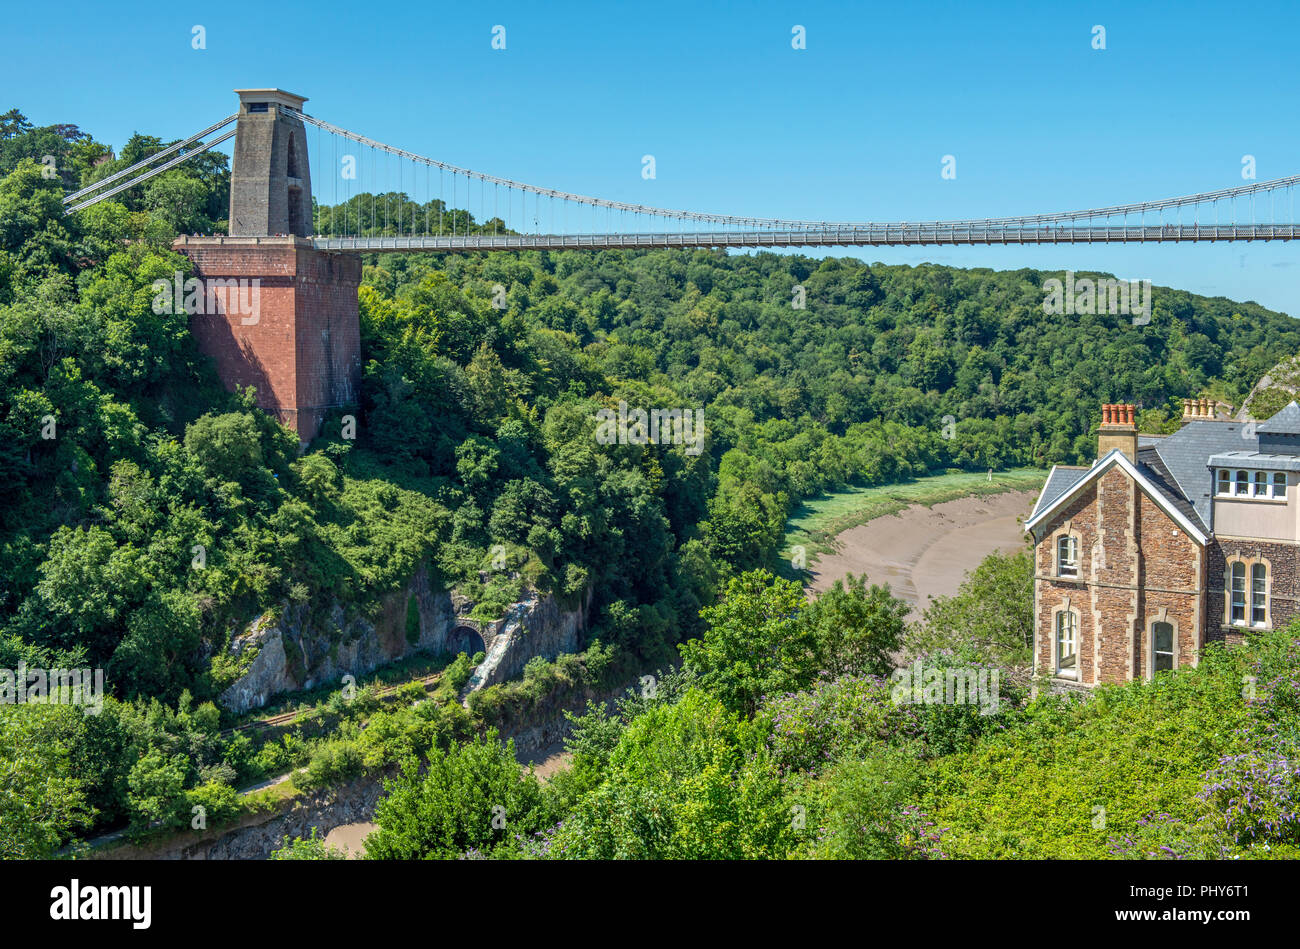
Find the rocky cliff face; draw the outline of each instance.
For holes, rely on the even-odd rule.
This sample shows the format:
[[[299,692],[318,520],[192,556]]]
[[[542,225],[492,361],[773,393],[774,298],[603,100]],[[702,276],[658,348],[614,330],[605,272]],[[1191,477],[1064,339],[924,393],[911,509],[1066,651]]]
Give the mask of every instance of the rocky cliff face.
[[[552,595],[541,596],[533,592],[527,599],[512,605],[503,618],[488,625],[484,632],[486,658],[476,669],[468,684],[468,692],[521,676],[528,661],[537,656],[553,659],[560,654],[577,652],[591,598],[589,592],[580,609],[575,611],[563,611]]]
[[[510,607],[505,618],[483,626],[467,617],[474,604],[452,592],[432,590],[426,570],[422,566],[405,589],[384,597],[375,616],[349,615],[338,602],[314,611],[307,605],[285,604],[278,613],[260,616],[232,641],[231,652],[237,657],[254,656],[243,675],[220,695],[221,704],[239,714],[262,706],[276,695],[328,684],[340,684],[344,675],[360,676],[416,652],[449,653],[486,651],[488,658],[476,672],[472,689],[519,676],[528,660],[538,655],[549,658],[578,649],[590,596],[577,611],[563,611],[552,596],[534,594]]]

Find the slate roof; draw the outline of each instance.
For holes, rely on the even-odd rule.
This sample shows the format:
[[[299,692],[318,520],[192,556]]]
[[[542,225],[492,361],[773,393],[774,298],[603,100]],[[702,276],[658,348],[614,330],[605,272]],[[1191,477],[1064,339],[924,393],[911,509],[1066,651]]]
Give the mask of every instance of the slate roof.
[[[1209,458],[1213,455],[1234,451],[1258,452],[1258,438],[1246,422],[1208,421],[1191,421],[1152,448],[1168,473],[1172,486],[1183,499],[1191,504],[1201,525],[1210,525],[1212,521],[1212,474],[1208,466]]]
[[[1266,436],[1300,436],[1300,405],[1293,401],[1263,424],[1239,421],[1203,420],[1191,421],[1169,436],[1139,435],[1137,458],[1134,467],[1161,495],[1164,501],[1208,536],[1212,525],[1213,465],[1256,463],[1255,467],[1294,470],[1300,467],[1300,455],[1272,453],[1261,448],[1260,432]],[[1054,466],[1031,515],[1031,520],[1051,507],[1087,477],[1092,468]],[[1279,445],[1285,450],[1290,447],[1289,441],[1265,438],[1269,448]]]
[[[1300,456],[1293,454],[1280,454],[1276,453],[1235,451],[1213,455],[1207,461],[1207,465],[1218,468],[1238,466],[1277,471],[1300,471]]]
[[[1145,463],[1131,461],[1117,446],[1087,469],[1065,469],[1070,473],[1059,476],[1057,467],[1048,478],[1058,487],[1068,479],[1071,483],[1053,501],[1037,504],[1033,512],[1025,522],[1026,531],[1036,531],[1036,526],[1054,514],[1054,505],[1062,503],[1065,497],[1078,490],[1087,482],[1099,477],[1114,466],[1118,466],[1143,487],[1174,521],[1199,543],[1206,543],[1209,535],[1195,512],[1172,484],[1172,479],[1158,457],[1152,452]]]
[[[1178,510],[1207,534],[1210,532],[1205,519],[1201,517],[1195,507],[1180,490],[1170,471],[1160,456],[1157,447],[1140,448],[1138,452],[1138,469],[1165,498],[1171,506]]]
[[[1032,513],[1031,517],[1041,510],[1049,506],[1064,494],[1088,473],[1090,469],[1085,467],[1065,466],[1056,465],[1052,469]]]

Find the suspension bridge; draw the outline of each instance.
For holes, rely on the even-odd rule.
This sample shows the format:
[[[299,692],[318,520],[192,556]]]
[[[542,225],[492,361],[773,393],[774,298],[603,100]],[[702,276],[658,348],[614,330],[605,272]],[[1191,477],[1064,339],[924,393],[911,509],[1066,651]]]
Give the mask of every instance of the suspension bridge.
[[[163,279],[162,298],[184,299],[191,332],[228,387],[254,386],[260,406],[297,431],[304,445],[319,433],[327,417],[356,405],[362,377],[358,298],[363,254],[629,248],[787,248],[819,246],[1116,243],[1294,240],[1294,190],[1300,175],[1182,197],[1077,211],[973,220],[880,223],[771,219],[661,208],[613,201],[536,186],[471,170],[390,146],[313,117],[304,110],[306,98],[278,89],[244,89],[235,114],[64,197],[65,213],[75,214],[182,164],[233,138],[228,235],[180,237],[173,246],[192,263],[193,278],[175,273],[174,296]]]
[[[241,111],[143,160],[65,197],[66,211],[73,214],[150,179],[234,137],[230,237],[292,235],[310,240],[314,249],[336,253],[509,251],[530,249],[779,248],[826,246],[1064,244],[1295,240],[1294,191],[1300,175],[1179,197],[1073,211],[985,219],[886,223],[770,219],[661,208],[608,200],[533,185],[464,168],[388,145],[316,118],[302,110],[306,99],[278,90],[240,90]]]

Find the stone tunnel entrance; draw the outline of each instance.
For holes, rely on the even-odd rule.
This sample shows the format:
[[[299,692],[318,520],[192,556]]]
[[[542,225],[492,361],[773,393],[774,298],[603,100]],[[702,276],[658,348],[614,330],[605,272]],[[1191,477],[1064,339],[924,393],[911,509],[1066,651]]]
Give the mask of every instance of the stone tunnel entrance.
[[[462,652],[471,658],[477,653],[486,651],[485,641],[479,632],[470,627],[462,625],[456,627],[449,635],[447,641],[448,652],[454,656]]]

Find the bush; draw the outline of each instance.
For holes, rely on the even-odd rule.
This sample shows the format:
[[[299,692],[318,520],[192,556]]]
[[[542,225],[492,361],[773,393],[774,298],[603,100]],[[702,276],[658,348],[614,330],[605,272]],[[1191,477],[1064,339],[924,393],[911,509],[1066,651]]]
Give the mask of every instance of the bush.
[[[492,851],[509,844],[515,834],[529,835],[539,829],[541,818],[541,793],[536,778],[520,770],[512,741],[502,745],[494,730],[481,739],[453,746],[445,753],[433,753],[423,777],[414,758],[405,761],[400,777],[385,783],[386,796],[377,804],[375,818],[378,828],[367,841],[367,856],[380,859],[416,859],[460,856],[469,851]]]
[[[478,663],[461,653],[447,667],[443,673],[443,677],[449,683],[452,694],[457,694],[468,682],[472,675],[473,670],[482,659],[477,657]]]
[[[819,827],[820,834],[810,846],[810,855],[819,858],[846,859],[900,859],[915,856],[944,856],[937,846],[939,834],[912,804],[924,780],[925,767],[913,758],[896,750],[885,749],[863,760],[849,760],[836,765],[822,780],[811,785],[809,825]]]
[[[186,795],[186,802],[190,812],[191,827],[195,829],[204,829],[213,827],[229,820],[238,814],[241,809],[238,792],[227,784],[213,781],[201,785],[188,791]],[[205,827],[194,827],[194,822],[202,816]],[[194,810],[198,807],[202,807],[201,813]]]
[[[417,599],[413,596],[408,596],[405,626],[405,636],[409,644],[414,645],[418,643],[420,635],[420,620]]]
[[[319,829],[313,826],[310,838],[297,837],[291,842],[285,837],[281,847],[270,854],[270,860],[346,860],[345,854],[339,850],[329,846],[319,836]]]
[[[811,691],[789,694],[769,699],[759,717],[770,729],[767,744],[777,768],[784,774],[801,771],[816,776],[842,760],[866,757],[880,747],[908,742],[922,735],[919,706],[899,705],[891,700],[889,683],[884,679],[868,676],[845,678],[817,684]]]
[[[353,777],[361,773],[364,767],[361,749],[352,741],[327,741],[316,748],[305,770],[294,773],[293,784],[303,790],[316,790]]]
[[[1204,813],[1196,803],[1206,773],[1240,743],[1234,733],[1246,723],[1247,711],[1240,692],[1245,656],[1209,646],[1197,667],[1157,676],[1154,682],[1099,688],[1091,700],[1080,702],[1044,695],[1028,706],[1015,728],[986,735],[970,752],[939,758],[920,804],[936,823],[949,829],[943,834],[943,850],[956,857],[1039,859],[1096,858],[1113,855],[1111,840],[1142,833],[1141,822],[1161,813],[1191,824]]]

